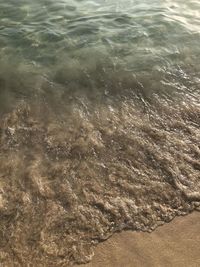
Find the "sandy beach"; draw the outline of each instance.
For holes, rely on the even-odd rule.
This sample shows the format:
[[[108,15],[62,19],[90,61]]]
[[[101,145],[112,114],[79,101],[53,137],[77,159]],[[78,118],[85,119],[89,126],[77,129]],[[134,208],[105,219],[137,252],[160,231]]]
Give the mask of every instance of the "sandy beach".
[[[200,212],[195,212],[187,216],[175,218],[173,221],[161,227],[157,228],[154,232],[150,233],[136,232],[128,231],[116,234],[111,238],[105,242],[99,244],[95,250],[95,254],[91,263],[85,265],[81,265],[81,267],[100,267],[104,266],[109,267],[148,267],[159,266],[166,267],[170,266],[195,267],[200,266]]]

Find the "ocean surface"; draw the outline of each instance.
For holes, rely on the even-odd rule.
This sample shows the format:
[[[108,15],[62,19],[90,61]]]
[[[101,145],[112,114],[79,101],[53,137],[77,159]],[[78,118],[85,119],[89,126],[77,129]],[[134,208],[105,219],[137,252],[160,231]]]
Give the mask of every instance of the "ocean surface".
[[[84,263],[91,260],[94,246],[111,236],[114,232],[128,229],[148,232],[180,215],[185,215],[200,208],[200,1],[184,0],[78,0],[74,1],[66,0],[0,0],[0,263],[2,267],[17,266],[67,266],[74,263]]]

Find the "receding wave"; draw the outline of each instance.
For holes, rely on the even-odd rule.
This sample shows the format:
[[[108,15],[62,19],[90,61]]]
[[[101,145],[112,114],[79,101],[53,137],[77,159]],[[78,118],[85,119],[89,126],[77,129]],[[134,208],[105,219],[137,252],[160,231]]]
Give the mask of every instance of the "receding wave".
[[[0,147],[1,221],[1,259],[7,263],[14,261],[21,266],[33,261],[36,266],[41,262],[46,266],[61,266],[70,262],[86,262],[91,259],[93,246],[99,242],[106,239],[115,232],[127,229],[151,231],[160,225],[171,220],[177,215],[184,215],[199,207],[200,201],[199,159],[200,155],[200,133],[199,129],[200,109],[199,103],[194,101],[188,94],[187,98],[172,99],[154,94],[153,101],[144,100],[137,90],[124,93],[120,90],[111,93],[98,90],[95,100],[92,92],[73,90],[67,98],[64,92],[53,96],[54,105],[50,105],[51,99],[45,99],[17,100],[12,110],[3,114],[0,123]],[[119,72],[116,78],[120,79]],[[48,86],[44,83],[44,89]]]

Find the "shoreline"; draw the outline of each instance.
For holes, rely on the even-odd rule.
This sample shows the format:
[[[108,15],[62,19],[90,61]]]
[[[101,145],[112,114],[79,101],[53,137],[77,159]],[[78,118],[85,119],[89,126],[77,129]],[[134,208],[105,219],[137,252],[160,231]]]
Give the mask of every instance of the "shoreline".
[[[174,218],[174,220],[159,227],[151,233],[144,232],[126,231],[114,234],[113,236],[104,242],[100,243],[94,250],[94,256],[91,262],[86,264],[76,265],[73,267],[99,267],[103,266],[108,267],[147,267],[160,266],[165,267],[172,266],[181,267],[188,266],[193,267],[200,266],[200,256],[199,252],[200,244],[200,212],[196,211],[187,215]]]

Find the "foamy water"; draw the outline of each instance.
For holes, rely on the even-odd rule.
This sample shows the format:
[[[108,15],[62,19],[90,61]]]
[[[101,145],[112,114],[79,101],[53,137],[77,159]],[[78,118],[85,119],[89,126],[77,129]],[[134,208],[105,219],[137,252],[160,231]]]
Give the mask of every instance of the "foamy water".
[[[94,245],[110,237],[114,232],[126,229],[150,231],[179,215],[185,215],[200,207],[200,53],[200,1],[136,1],[132,0],[108,1],[99,0],[87,1],[5,1],[0,0],[0,262],[5,266],[27,266],[31,263],[35,266],[65,266],[72,263],[84,263],[92,258]]]

